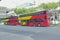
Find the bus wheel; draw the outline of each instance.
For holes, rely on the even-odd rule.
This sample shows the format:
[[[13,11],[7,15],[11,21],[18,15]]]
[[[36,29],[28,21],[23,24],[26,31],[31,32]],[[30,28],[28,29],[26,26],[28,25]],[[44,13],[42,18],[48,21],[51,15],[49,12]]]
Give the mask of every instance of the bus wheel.
[[[40,27],[40,24],[38,24],[38,27]]]
[[[34,27],[36,27],[36,24],[34,24]]]
[[[3,23],[6,25],[8,23]]]

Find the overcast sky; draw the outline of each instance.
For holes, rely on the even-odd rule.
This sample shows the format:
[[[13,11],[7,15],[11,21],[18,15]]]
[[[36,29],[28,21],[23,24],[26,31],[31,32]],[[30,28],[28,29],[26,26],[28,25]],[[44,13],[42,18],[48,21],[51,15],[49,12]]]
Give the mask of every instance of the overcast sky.
[[[0,6],[4,6],[9,8],[13,8],[22,4],[27,3],[33,2],[34,0],[3,0],[0,2]],[[36,2],[38,4],[43,2],[47,3],[48,2],[58,2],[60,0],[35,0]]]

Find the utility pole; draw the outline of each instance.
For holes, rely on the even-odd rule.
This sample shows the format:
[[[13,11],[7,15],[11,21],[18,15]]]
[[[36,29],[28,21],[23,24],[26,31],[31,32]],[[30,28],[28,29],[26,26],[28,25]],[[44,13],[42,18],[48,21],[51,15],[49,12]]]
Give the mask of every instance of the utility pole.
[[[34,0],[33,2],[33,6],[34,8],[36,4],[36,0]]]
[[[34,5],[36,5],[36,1],[34,0]]]

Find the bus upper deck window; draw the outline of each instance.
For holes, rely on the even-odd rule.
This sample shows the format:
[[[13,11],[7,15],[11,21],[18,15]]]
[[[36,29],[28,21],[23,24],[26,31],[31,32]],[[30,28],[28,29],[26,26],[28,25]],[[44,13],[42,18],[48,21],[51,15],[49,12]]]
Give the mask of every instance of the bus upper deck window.
[[[46,14],[46,11],[38,11],[40,12],[36,12],[39,14]]]

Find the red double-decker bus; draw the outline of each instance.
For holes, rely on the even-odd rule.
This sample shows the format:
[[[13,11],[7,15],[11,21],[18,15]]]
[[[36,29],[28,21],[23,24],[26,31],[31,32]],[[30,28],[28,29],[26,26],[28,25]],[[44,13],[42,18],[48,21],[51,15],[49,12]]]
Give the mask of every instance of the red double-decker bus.
[[[7,25],[18,25],[19,24],[18,19],[18,17],[16,16],[12,16],[6,19],[9,19],[4,23]]]
[[[27,26],[37,26],[35,27],[39,26],[44,27],[50,26],[50,24],[49,17],[50,19],[49,14],[47,10],[41,10],[43,11],[39,11],[34,13],[22,15],[20,15],[19,20],[21,21],[20,24],[20,25]]]

